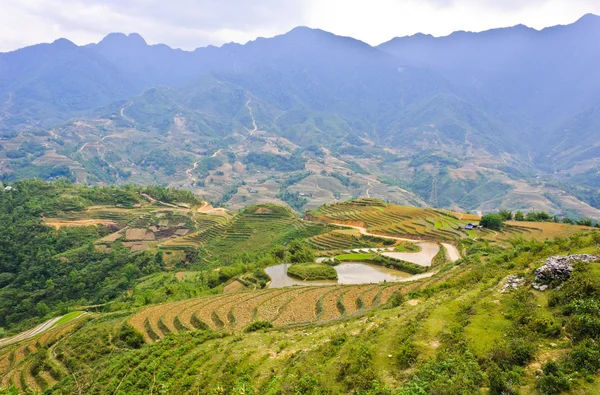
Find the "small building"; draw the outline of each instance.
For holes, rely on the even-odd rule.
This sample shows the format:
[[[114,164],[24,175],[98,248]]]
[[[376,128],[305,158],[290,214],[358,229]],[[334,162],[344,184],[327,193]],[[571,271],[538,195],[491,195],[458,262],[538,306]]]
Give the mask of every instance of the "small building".
[[[8,192],[13,190],[13,187],[11,186],[6,186],[4,189],[5,192]]]
[[[466,225],[465,224],[465,229],[470,230],[477,229],[479,225],[470,223]]]

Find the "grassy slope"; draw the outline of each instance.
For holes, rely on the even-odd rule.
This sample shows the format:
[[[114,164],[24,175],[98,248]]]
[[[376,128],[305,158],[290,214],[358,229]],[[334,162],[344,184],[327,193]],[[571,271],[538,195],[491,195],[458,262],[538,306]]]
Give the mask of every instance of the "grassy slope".
[[[598,252],[598,238],[582,237],[551,244],[529,243],[505,252],[479,244],[469,246],[469,256],[458,266],[447,266],[431,279],[420,281],[418,290],[401,299],[393,299],[386,309],[341,322],[244,334],[215,333],[199,331],[168,335],[164,340],[136,349],[122,348],[107,355],[107,347],[118,342],[112,338],[126,316],[108,316],[98,319],[58,345],[58,354],[84,377],[93,377],[93,367],[99,368],[96,382],[80,380],[87,393],[114,392],[118,387],[121,393],[149,392],[156,385],[171,393],[197,392],[250,393],[342,393],[358,389],[373,394],[388,394],[403,386],[409,394],[421,387],[427,393],[437,388],[447,393],[474,393],[489,386],[493,362],[499,358],[498,350],[519,345],[531,354],[511,370],[520,384],[513,384],[523,394],[535,394],[535,371],[550,359],[557,358],[570,350],[572,343],[563,340],[568,331],[549,336],[523,325],[519,317],[524,313],[533,320],[560,319],[560,311],[548,305],[547,299],[554,291],[542,294],[529,290],[507,294],[498,293],[504,278],[511,273],[521,273],[531,280],[533,271],[547,256],[586,249]],[[55,386],[52,393],[75,392],[77,385],[68,377]],[[579,375],[572,378],[581,385],[578,393],[593,386]],[[599,380],[598,376],[590,375],[590,379]],[[436,382],[433,373],[442,381]]]

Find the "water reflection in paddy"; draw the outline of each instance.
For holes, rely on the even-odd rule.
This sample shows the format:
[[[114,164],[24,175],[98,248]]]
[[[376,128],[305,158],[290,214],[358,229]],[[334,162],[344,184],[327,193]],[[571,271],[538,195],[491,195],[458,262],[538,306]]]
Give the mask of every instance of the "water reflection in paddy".
[[[416,276],[396,270],[380,266],[370,264],[354,262],[347,262],[334,267],[338,275],[338,280],[326,281],[304,281],[287,276],[287,268],[291,265],[287,264],[281,264],[276,266],[272,266],[265,269],[266,273],[272,278],[269,288],[279,288],[294,285],[323,285],[346,284],[360,284],[377,283],[387,281],[387,282],[406,281],[423,277],[422,275]]]

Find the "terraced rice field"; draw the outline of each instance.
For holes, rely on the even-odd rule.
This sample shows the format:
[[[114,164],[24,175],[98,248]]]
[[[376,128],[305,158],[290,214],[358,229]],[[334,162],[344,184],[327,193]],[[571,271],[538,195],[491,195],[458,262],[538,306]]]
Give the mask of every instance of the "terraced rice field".
[[[0,386],[6,387],[13,385],[22,393],[40,393],[48,387],[53,385],[66,374],[66,369],[59,361],[55,359],[51,351],[58,340],[67,335],[78,325],[85,316],[81,315],[64,323],[58,322],[55,326],[29,338],[22,339],[17,343],[0,346]],[[41,370],[35,374],[31,371],[32,363],[32,359],[30,354],[40,349],[40,347],[47,347],[49,358],[48,362],[42,366]]]
[[[314,248],[320,250],[342,250],[365,247],[368,244],[361,240],[361,235],[359,229],[345,229],[341,230],[335,230],[331,232],[311,237],[309,240],[310,245]]]
[[[371,233],[401,237],[442,239],[443,240],[455,240],[468,235],[463,230],[466,220],[461,220],[454,214],[432,209],[424,209],[413,207],[391,205],[372,199],[361,199],[357,200],[323,207],[312,213],[313,219],[318,221],[359,226],[364,227]],[[327,245],[328,239],[318,239],[317,242],[324,241],[323,245]]]
[[[385,304],[394,293],[410,286],[410,284],[389,283],[387,284],[308,287],[290,287],[279,289],[271,289],[205,297],[154,306],[141,311],[128,320],[136,329],[143,333],[147,342],[157,340],[172,332],[194,329],[230,330],[241,331],[254,321],[270,321],[276,327],[329,321],[368,311],[374,307]]]

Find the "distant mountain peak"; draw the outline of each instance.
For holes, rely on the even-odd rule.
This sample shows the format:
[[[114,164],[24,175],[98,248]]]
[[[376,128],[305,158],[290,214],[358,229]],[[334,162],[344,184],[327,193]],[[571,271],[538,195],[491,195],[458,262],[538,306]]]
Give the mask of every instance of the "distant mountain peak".
[[[592,13],[589,13],[584,15],[576,22],[587,21],[600,21],[600,16]]]
[[[142,36],[137,33],[132,33],[128,35],[121,33],[110,33],[103,39],[97,45],[117,45],[140,46],[146,46],[147,43]]]
[[[64,48],[73,48],[78,46],[71,41],[65,38],[59,38],[52,43],[53,46]]]

